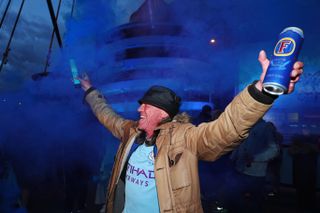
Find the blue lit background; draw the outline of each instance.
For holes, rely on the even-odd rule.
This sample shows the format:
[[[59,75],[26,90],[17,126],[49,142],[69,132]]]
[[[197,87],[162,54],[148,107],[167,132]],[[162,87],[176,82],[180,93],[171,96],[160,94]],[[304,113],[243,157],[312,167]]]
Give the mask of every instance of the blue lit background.
[[[308,128],[315,132],[319,132],[320,115],[319,110],[320,78],[320,46],[318,40],[320,33],[320,2],[316,0],[282,0],[256,1],[252,0],[238,1],[187,1],[179,0],[169,1],[169,7],[173,12],[158,23],[155,21],[150,24],[157,30],[160,25],[171,29],[164,34],[140,35],[127,38],[121,34],[123,29],[139,28],[140,24],[129,24],[129,17],[141,4],[122,1],[90,1],[78,0],[74,17],[70,17],[64,13],[64,49],[54,48],[51,58],[50,75],[39,81],[32,81],[30,77],[36,70],[29,70],[28,59],[15,62],[26,64],[18,70],[12,70],[14,58],[0,74],[1,85],[0,96],[0,143],[16,164],[21,166],[16,170],[25,180],[34,179],[43,180],[48,177],[59,177],[53,168],[63,160],[65,169],[75,161],[80,159],[94,174],[99,168],[101,159],[106,149],[112,162],[117,142],[97,121],[82,100],[83,92],[72,85],[69,59],[73,58],[81,72],[86,72],[96,87],[101,89],[108,98],[117,112],[130,118],[137,119],[137,100],[150,85],[159,84],[173,88],[183,99],[182,109],[195,116],[205,103],[217,108],[222,108],[242,89],[260,76],[260,66],[257,60],[260,49],[264,49],[271,55],[278,35],[285,27],[296,26],[304,29],[305,41],[300,58],[305,64],[305,72],[293,95],[280,97],[271,111],[266,115],[266,119],[273,121],[285,136],[285,143],[289,144],[291,135],[298,132],[303,128]],[[164,55],[148,57],[130,58],[131,50],[143,47],[160,47]],[[41,51],[36,42],[32,46],[34,52]],[[172,25],[181,28],[178,32],[172,33]],[[22,37],[14,42],[23,43],[29,42]],[[161,15],[166,9],[155,11]],[[36,56],[32,52],[24,56]],[[213,37],[216,43],[209,43]]]

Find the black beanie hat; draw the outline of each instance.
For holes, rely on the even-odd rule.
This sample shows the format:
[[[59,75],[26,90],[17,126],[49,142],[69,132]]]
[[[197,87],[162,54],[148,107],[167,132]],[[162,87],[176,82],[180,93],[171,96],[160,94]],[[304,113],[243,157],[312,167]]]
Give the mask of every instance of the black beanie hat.
[[[174,93],[171,89],[161,86],[151,86],[144,95],[139,101],[140,104],[145,103],[145,104],[149,104],[159,108],[163,110],[169,114],[170,118],[172,118],[178,113],[181,103],[181,98]]]

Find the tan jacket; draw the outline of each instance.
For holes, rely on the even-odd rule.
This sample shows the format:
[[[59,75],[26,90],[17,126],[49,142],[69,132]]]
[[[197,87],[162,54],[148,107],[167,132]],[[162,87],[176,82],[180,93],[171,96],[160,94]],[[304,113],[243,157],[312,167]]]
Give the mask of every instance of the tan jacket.
[[[198,172],[198,160],[214,161],[223,154],[231,150],[240,143],[240,141],[246,137],[250,128],[272,106],[258,102],[252,98],[247,89],[235,97],[218,119],[212,122],[202,124],[197,127],[189,123],[185,124],[174,122],[169,122],[159,126],[160,132],[157,138],[156,143],[158,151],[155,161],[155,166],[154,170],[160,210],[160,212],[203,212],[200,199],[200,192]],[[132,143],[139,132],[135,127],[135,122],[124,119],[115,113],[106,102],[102,95],[96,89],[86,96],[86,100],[101,123],[113,133],[113,135],[121,140],[114,164],[108,188],[107,199],[107,212],[114,212],[114,203],[115,189]]]

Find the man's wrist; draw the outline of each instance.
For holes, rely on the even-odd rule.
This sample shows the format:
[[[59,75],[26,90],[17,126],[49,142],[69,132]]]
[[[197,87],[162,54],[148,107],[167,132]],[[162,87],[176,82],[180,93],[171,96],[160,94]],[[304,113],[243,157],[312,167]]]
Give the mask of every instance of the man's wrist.
[[[249,84],[248,90],[249,94],[257,101],[264,104],[272,104],[274,100],[278,98],[278,96],[276,95],[272,95],[267,93],[263,91],[262,86],[262,85],[261,81],[254,81],[250,86]],[[260,89],[261,86],[261,91]]]
[[[95,90],[96,90],[96,88],[92,86],[86,90],[84,94],[84,100],[88,94]]]

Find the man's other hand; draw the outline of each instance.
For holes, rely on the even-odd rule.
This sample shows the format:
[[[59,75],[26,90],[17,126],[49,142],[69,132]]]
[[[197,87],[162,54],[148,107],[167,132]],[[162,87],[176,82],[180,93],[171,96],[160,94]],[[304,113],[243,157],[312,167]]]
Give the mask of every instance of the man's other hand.
[[[83,75],[82,73],[82,76],[77,78],[80,82],[81,86],[84,91],[87,91],[91,86],[92,88],[92,85],[88,76],[88,75],[84,73]]]

